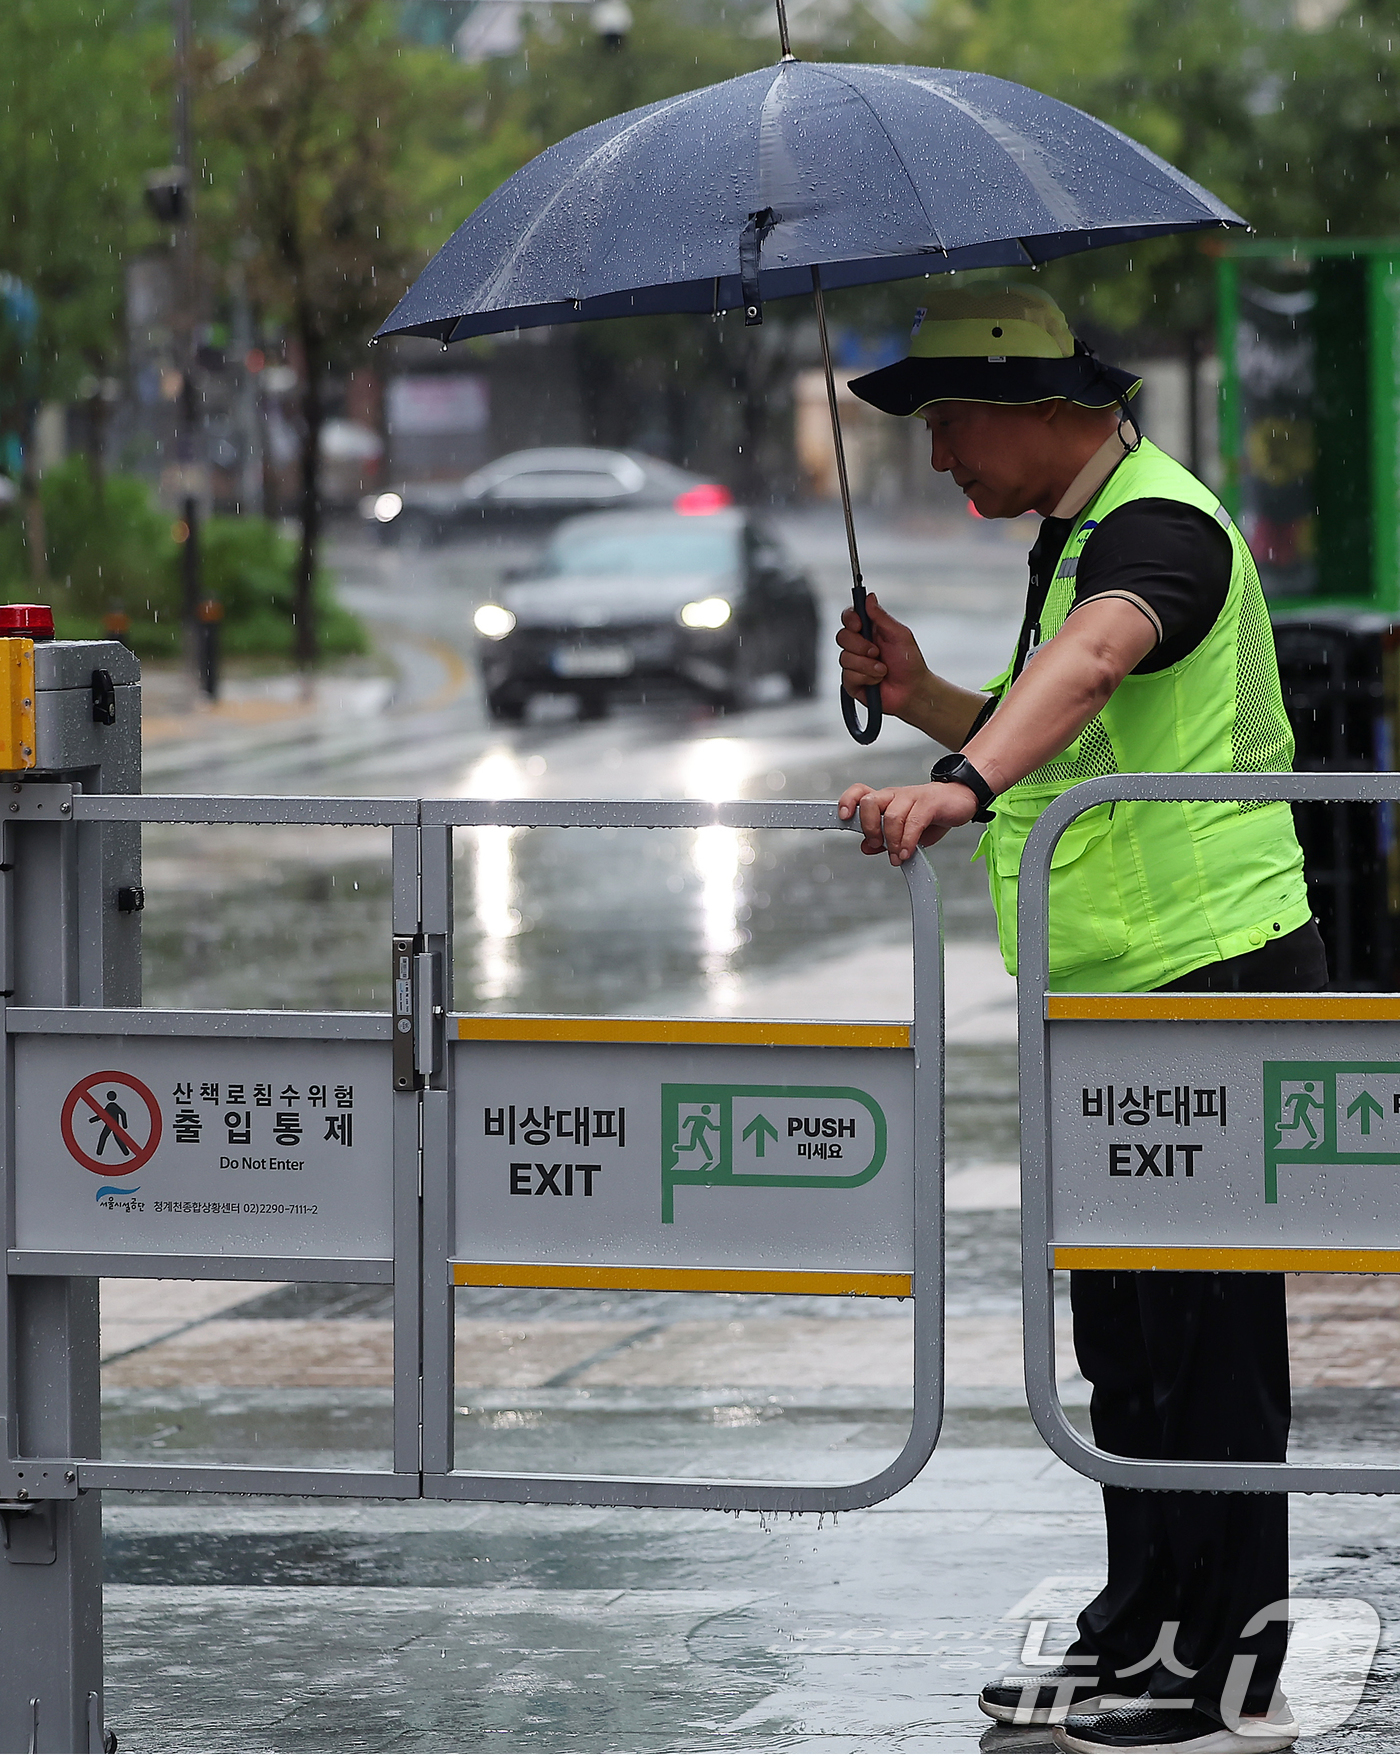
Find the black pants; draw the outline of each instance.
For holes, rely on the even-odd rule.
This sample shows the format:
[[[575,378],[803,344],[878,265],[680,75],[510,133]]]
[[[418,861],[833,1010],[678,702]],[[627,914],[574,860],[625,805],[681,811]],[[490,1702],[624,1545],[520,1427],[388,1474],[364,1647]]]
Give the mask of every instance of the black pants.
[[[1283,1276],[1274,1274],[1076,1271],[1070,1276],[1075,1348],[1081,1371],[1092,1386],[1091,1419],[1095,1441],[1107,1451],[1138,1458],[1284,1461],[1291,1411]],[[1276,1620],[1245,1640],[1240,1631],[1257,1612],[1287,1596],[1287,1496],[1138,1491],[1104,1487],[1109,1571],[1107,1587],[1081,1614],[1070,1656],[1097,1659],[1097,1675],[1124,1694],[1189,1699],[1216,1713],[1236,1653],[1256,1655],[1242,1711],[1266,1712],[1283,1662],[1288,1629]],[[1167,985],[1167,991],[1316,991],[1327,984],[1325,953],[1314,923],[1250,954],[1208,966]]]

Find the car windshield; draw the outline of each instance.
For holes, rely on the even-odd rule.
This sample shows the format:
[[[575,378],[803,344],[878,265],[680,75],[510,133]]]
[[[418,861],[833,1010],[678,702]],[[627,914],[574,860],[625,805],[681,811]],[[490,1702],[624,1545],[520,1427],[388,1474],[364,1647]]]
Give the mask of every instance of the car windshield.
[[[677,519],[674,524],[650,525],[625,531],[614,526],[593,532],[578,524],[560,529],[545,551],[543,572],[552,575],[674,575],[724,572],[737,566],[737,530],[731,525],[716,525],[700,519]]]

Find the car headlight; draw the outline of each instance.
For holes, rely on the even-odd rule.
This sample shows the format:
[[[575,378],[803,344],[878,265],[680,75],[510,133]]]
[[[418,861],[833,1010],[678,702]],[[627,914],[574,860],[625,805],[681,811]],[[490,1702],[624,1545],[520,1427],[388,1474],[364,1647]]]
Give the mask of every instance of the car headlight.
[[[373,504],[373,517],[382,524],[390,523],[403,511],[403,500],[399,494],[391,491],[380,494],[376,497]]]
[[[508,608],[492,603],[485,603],[478,607],[473,616],[473,623],[478,633],[487,639],[500,640],[506,636],[515,628],[517,618]]]
[[[700,629],[719,629],[730,619],[732,608],[729,602],[721,597],[711,597],[686,603],[679,612],[679,619],[685,627]]]

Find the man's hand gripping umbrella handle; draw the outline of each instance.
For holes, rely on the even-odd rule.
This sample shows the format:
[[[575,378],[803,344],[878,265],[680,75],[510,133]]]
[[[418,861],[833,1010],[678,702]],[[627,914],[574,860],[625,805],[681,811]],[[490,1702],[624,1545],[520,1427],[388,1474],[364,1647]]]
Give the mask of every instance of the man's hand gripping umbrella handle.
[[[882,724],[882,704],[879,684],[872,684],[865,687],[866,722],[863,728],[860,724],[857,706],[853,697],[842,687],[840,696],[844,722],[852,738],[860,745],[870,745],[878,737]],[[866,606],[866,591],[858,576],[853,588],[853,604],[860,621],[861,632],[867,639],[874,640],[873,625]]]
[[[818,322],[838,477],[852,576],[852,600],[864,637],[874,640],[873,626],[866,606],[866,593],[860,569],[847,471],[826,321],[819,267],[814,264],[811,269],[815,310]],[[843,687],[841,693],[842,714],[850,735],[861,746],[872,744],[878,737],[882,726],[882,706],[879,685],[868,685],[865,690],[866,720],[864,727],[860,726],[856,702]]]

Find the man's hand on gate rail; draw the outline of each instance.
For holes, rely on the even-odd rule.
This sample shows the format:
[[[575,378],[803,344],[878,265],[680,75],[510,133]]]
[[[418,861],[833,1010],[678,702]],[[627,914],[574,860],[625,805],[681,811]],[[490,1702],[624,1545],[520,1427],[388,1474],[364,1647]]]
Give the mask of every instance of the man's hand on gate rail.
[[[965,785],[941,782],[876,790],[859,782],[846,789],[838,802],[838,814],[844,821],[857,814],[863,834],[862,851],[870,856],[885,852],[896,867],[910,860],[918,847],[934,845],[950,830],[970,822],[979,808],[976,796]]]

